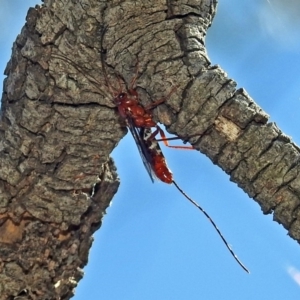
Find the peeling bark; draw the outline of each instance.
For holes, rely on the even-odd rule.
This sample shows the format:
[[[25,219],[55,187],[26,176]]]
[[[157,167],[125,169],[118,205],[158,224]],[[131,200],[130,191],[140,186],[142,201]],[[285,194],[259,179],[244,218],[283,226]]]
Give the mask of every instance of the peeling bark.
[[[109,81],[113,89],[120,91],[120,80],[129,85],[138,65],[137,90],[144,105],[168,94],[173,85],[178,87],[165,103],[154,110],[156,120],[166,125],[169,131],[190,142],[222,169],[251,197],[259,203],[264,213],[274,213],[274,219],[283,225],[294,239],[300,242],[300,208],[299,148],[272,123],[268,123],[268,116],[243,89],[235,90],[236,85],[219,66],[211,66],[205,50],[205,36],[215,14],[217,0],[151,1],[47,0],[42,7],[29,9],[26,23],[13,46],[12,57],[7,66],[2,99],[0,131],[1,136],[0,161],[0,254],[1,260],[0,299],[69,299],[82,275],[81,268],[86,264],[93,233],[100,227],[103,215],[119,185],[115,167],[109,156],[126,131],[113,105],[111,88],[106,86],[100,58],[103,54],[109,75]]]

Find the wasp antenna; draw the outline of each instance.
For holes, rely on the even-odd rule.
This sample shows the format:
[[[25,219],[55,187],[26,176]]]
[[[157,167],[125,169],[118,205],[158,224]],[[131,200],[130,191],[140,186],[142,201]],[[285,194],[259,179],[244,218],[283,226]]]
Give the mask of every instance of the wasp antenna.
[[[76,70],[84,75],[96,89],[99,93],[105,97],[109,97],[109,96],[105,91],[98,87],[101,86],[101,82],[99,82],[96,78],[89,74],[85,72],[83,68],[78,64],[73,61],[64,55],[62,54],[52,54],[51,57],[65,61],[71,64]]]
[[[173,183],[175,186],[186,199],[187,199],[203,213],[211,223],[212,224],[224,243],[231,254],[240,266],[248,273],[250,273],[250,272],[239,259],[233,251],[224,237],[215,223],[205,210],[192,199],[179,187],[177,183],[173,180]]]
[[[107,30],[108,26],[106,26],[108,25],[104,26],[102,31],[101,38],[101,56],[102,72],[103,72],[106,84],[109,88],[110,90],[111,86],[110,83],[109,83],[106,69],[105,64],[104,57],[104,53],[106,53],[106,49],[105,51],[103,45],[104,36]]]
[[[120,80],[118,76],[119,84],[120,88],[118,92],[115,92],[114,89],[110,83],[108,77],[107,68],[106,70],[104,54],[106,53],[106,49],[104,49],[103,44],[104,37],[106,32],[108,28],[108,25],[104,25],[103,28],[101,36],[101,60],[102,70],[105,80],[105,82],[108,88],[112,94],[113,94],[117,93],[118,95],[121,91],[121,89]]]

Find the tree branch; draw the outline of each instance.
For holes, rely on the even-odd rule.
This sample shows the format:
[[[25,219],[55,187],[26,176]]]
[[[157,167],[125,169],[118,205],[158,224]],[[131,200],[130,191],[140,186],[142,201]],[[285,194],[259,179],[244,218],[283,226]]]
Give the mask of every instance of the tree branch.
[[[120,91],[118,75],[129,85],[138,64],[137,89],[141,102],[146,105],[165,96],[176,85],[176,90],[165,103],[154,110],[156,120],[166,125],[169,131],[190,142],[219,166],[250,196],[260,204],[264,213],[274,212],[274,218],[286,228],[294,239],[300,241],[299,204],[299,149],[273,123],[267,123],[268,117],[244,90],[235,90],[236,85],[219,66],[211,66],[205,50],[205,36],[214,16],[217,1],[149,1],[47,0],[43,6],[29,10],[26,24],[14,44],[12,57],[6,69],[1,113],[0,189],[2,193],[0,211],[1,273],[0,300],[26,293],[29,299],[69,299],[82,275],[81,268],[86,264],[92,234],[101,224],[101,219],[119,184],[114,166],[109,155],[125,133],[124,126],[114,107],[111,89],[106,85],[100,58],[102,54],[106,64],[110,85]]]

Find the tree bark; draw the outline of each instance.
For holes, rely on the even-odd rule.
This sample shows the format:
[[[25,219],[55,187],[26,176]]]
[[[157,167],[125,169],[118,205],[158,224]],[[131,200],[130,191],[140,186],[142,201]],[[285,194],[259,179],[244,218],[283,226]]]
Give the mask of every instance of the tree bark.
[[[1,192],[0,213],[0,254],[1,260],[0,299],[69,299],[82,275],[81,268],[86,264],[93,233],[100,227],[103,215],[119,185],[115,167],[109,155],[125,133],[124,124],[116,112],[112,99],[112,90],[120,92],[122,81],[128,86],[138,69],[137,88],[142,104],[148,104],[167,95],[174,85],[178,89],[154,111],[155,119],[167,126],[168,131],[190,142],[222,169],[251,197],[259,203],[264,213],[274,213],[274,219],[285,227],[291,237],[300,242],[299,197],[300,193],[299,148],[272,123],[268,123],[268,116],[243,89],[235,90],[236,85],[219,66],[211,66],[205,47],[205,36],[216,11],[217,0],[186,0],[152,1],[46,0],[43,6],[29,9],[26,23],[14,44],[12,56],[6,68],[1,112],[0,187]],[[101,55],[105,60],[110,87],[106,83],[101,63]]]

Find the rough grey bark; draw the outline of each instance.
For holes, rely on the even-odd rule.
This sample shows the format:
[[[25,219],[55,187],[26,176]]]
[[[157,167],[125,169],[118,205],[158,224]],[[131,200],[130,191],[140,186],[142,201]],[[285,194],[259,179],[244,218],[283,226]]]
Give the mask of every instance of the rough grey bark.
[[[112,102],[112,91],[105,83],[100,58],[103,54],[109,73],[109,81],[116,90],[120,90],[119,81],[115,75],[119,73],[128,85],[138,64],[137,89],[143,104],[165,96],[174,84],[178,89],[155,112],[156,119],[167,126],[168,130],[185,139],[198,133],[202,136],[189,139],[193,145],[220,167],[247,193],[259,203],[264,213],[274,212],[274,218],[285,227],[294,239],[300,241],[299,197],[300,193],[299,164],[299,149],[273,124],[268,122],[268,117],[244,90],[235,90],[236,85],[219,66],[211,66],[206,53],[204,39],[215,13],[217,0],[187,0],[151,1],[47,0],[43,6],[29,10],[26,24],[14,44],[12,57],[6,68],[1,112],[0,183],[0,254],[1,260],[0,299],[69,299],[82,275],[81,268],[86,264],[93,233],[101,224],[101,219],[119,184],[114,165],[108,155],[126,132]],[[101,51],[101,39],[104,26],[107,27]]]

